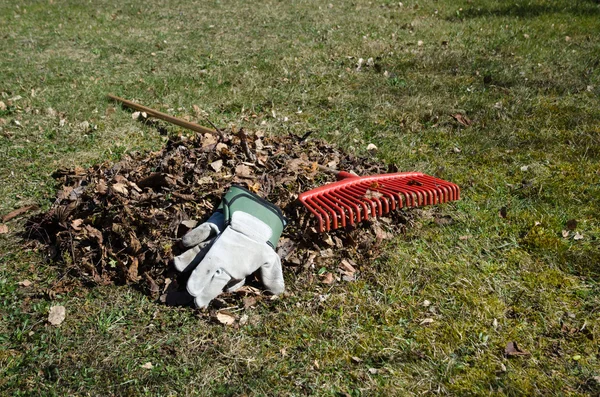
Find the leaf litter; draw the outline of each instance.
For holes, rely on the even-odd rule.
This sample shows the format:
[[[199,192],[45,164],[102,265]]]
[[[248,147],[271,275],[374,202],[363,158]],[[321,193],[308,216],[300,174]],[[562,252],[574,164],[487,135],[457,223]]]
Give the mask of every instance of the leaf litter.
[[[219,204],[221,197],[232,184],[242,185],[280,207],[289,221],[277,248],[285,272],[292,272],[298,289],[332,283],[335,279],[350,283],[362,272],[369,271],[368,262],[379,256],[385,241],[405,232],[407,224],[412,224],[417,210],[401,210],[392,212],[384,219],[372,219],[361,223],[356,227],[318,234],[313,217],[296,200],[300,193],[334,181],[335,177],[318,171],[318,164],[337,164],[339,169],[366,175],[398,171],[375,161],[357,157],[321,140],[292,135],[268,137],[261,133],[228,131],[216,136],[210,134],[170,138],[163,149],[150,153],[131,153],[115,164],[107,162],[89,168],[59,169],[53,175],[59,184],[54,203],[47,212],[33,216],[27,222],[24,236],[33,244],[38,244],[55,264],[63,282],[59,287],[64,290],[85,286],[116,284],[128,284],[163,302],[169,303],[168,293],[184,293],[187,275],[177,273],[172,264],[173,257],[185,251],[179,240],[189,230],[209,217]],[[249,306],[241,300],[250,296],[262,300],[261,290],[250,286],[259,284],[257,278],[251,278],[248,287],[220,297],[223,305]],[[328,269],[329,275],[323,279],[318,272],[323,268]],[[175,300],[173,304],[190,304],[189,300]]]

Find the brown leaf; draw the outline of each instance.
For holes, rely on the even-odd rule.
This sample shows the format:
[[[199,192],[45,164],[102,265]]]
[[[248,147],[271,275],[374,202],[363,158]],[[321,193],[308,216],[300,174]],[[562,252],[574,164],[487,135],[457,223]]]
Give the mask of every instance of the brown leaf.
[[[254,296],[248,296],[243,299],[244,308],[249,308],[255,306],[257,302],[257,298]]]
[[[252,176],[252,170],[249,166],[242,164],[239,165],[235,167],[235,174],[240,177],[245,178],[251,178]]]
[[[394,237],[394,234],[387,231],[383,228],[379,222],[374,222],[371,227],[374,232],[377,239],[380,240],[385,240],[390,239]]]
[[[372,191],[374,190],[367,189],[364,195],[365,198],[368,199],[376,199],[384,196],[383,194],[377,191]]]
[[[18,282],[18,285],[26,288],[32,285],[33,283],[29,280],[25,279],[27,280],[25,280]]]
[[[216,160],[210,164],[210,166],[215,172],[219,172],[221,169],[223,165],[223,160]]]
[[[116,183],[112,185],[112,190],[116,192],[126,196],[128,195],[128,191],[125,184],[121,183]]]
[[[154,368],[153,364],[151,362],[147,362],[139,367],[146,369],[150,369]]]
[[[432,318],[427,318],[423,319],[420,323],[420,325],[428,325],[433,323],[434,321],[434,319]]]
[[[103,241],[103,237],[101,232],[97,229],[90,225],[84,225],[83,228],[85,229],[87,236],[96,239],[99,245],[102,245]]]
[[[66,310],[64,306],[52,306],[50,309],[48,317],[48,321],[51,325],[56,326],[60,326],[63,322],[65,320],[66,314]]]
[[[104,195],[107,193],[108,189],[107,185],[105,180],[101,179],[100,179],[96,185],[96,192],[102,195]]]
[[[525,351],[521,350],[518,345],[517,342],[512,341],[507,343],[507,345],[505,349],[505,354],[507,357],[528,356],[530,355],[530,353]]]
[[[0,224],[0,234],[5,234],[9,232],[8,226],[4,224]]]
[[[138,275],[138,266],[139,262],[137,257],[132,257],[131,265],[129,267],[127,276],[129,280],[133,282],[137,282],[139,278]]]
[[[571,219],[567,221],[566,224],[567,229],[572,231],[576,229],[578,223],[577,222],[575,219]]]
[[[252,183],[252,181],[246,181],[246,182],[248,186],[248,190],[249,190],[255,193],[259,193],[261,187],[260,183]]]
[[[138,238],[137,237],[134,232],[130,232],[129,235],[129,247],[132,254],[136,254],[138,253],[142,250],[142,246]]]
[[[352,265],[350,260],[348,259],[343,259],[340,264],[340,267],[345,271],[351,273],[355,273],[356,271],[355,267]]]
[[[23,214],[32,210],[37,209],[37,205],[28,205],[12,211],[9,213],[3,216],[2,221],[3,222],[7,222],[12,219]]]
[[[149,288],[152,295],[155,295],[159,293],[160,291],[160,289],[158,285],[152,278],[148,273],[143,273],[143,274],[145,277]]]
[[[467,127],[472,125],[472,121],[465,115],[463,115],[458,113],[451,116],[460,124]]]
[[[335,280],[333,274],[330,272],[326,272],[328,273],[323,274],[321,282],[328,285],[333,283]]]
[[[236,317],[229,313],[225,312],[219,312],[216,314],[216,318],[221,324],[228,325],[232,325],[235,323]]]
[[[79,231],[81,230],[81,227],[80,227],[83,223],[83,219],[76,219],[71,222],[71,226],[74,230]]]
[[[218,142],[217,141],[216,137],[213,134],[205,133],[202,140],[202,147],[205,148],[209,146],[214,145]]]

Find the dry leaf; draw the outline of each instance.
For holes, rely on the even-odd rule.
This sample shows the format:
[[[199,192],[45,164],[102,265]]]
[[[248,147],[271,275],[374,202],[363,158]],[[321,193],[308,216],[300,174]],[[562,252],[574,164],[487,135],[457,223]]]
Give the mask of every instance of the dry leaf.
[[[122,194],[126,196],[128,195],[128,191],[125,184],[121,183],[116,183],[112,185],[112,190],[115,192]]]
[[[248,296],[250,297],[245,297],[243,300],[244,308],[249,308],[255,306],[257,302],[257,298],[253,296]]]
[[[140,117],[141,113],[142,112],[137,111],[135,112],[133,112],[132,115],[131,114],[133,120],[137,120]]]
[[[66,314],[66,310],[64,306],[52,306],[50,309],[48,317],[48,322],[53,325],[56,326],[60,326],[63,322],[65,320]]]
[[[0,101],[0,111],[3,111],[7,109],[7,105],[2,101]]]
[[[79,231],[81,230],[81,227],[80,227],[83,223],[83,219],[76,219],[71,222],[71,226],[74,230]]]
[[[26,288],[32,285],[33,283],[29,280],[25,279],[27,280],[25,280],[18,282],[18,285]]]
[[[38,209],[36,205],[28,205],[15,210],[3,216],[2,221],[3,222],[7,222],[10,220],[27,212],[34,209]]]
[[[471,125],[472,125],[472,121],[465,115],[459,114],[458,113],[451,116],[460,124],[467,127]]]
[[[146,363],[142,365],[141,364],[141,368],[148,369],[150,369],[154,368],[154,367],[151,362],[148,362]]]
[[[462,235],[464,236],[459,236],[459,240],[463,241],[472,238],[472,235]]]
[[[132,260],[131,264],[128,269],[128,272],[127,276],[129,280],[134,282],[138,281],[139,277],[138,276],[138,271],[139,261],[137,257],[133,257]]]
[[[334,277],[332,273],[331,272],[327,272],[321,277],[323,277],[321,281],[322,281],[323,284],[327,284],[328,285],[333,283],[334,281]]]
[[[207,176],[199,178],[196,182],[199,185],[203,185],[213,183],[213,179],[209,176]]]
[[[576,229],[578,223],[577,222],[575,219],[571,219],[567,221],[566,224],[567,229],[572,231]]]
[[[216,315],[217,320],[222,324],[227,325],[231,325],[235,323],[236,318],[232,315],[226,312],[218,312]]]
[[[351,261],[347,259],[343,259],[340,265],[346,272],[355,273],[356,271],[355,267],[349,262]]]
[[[377,191],[372,191],[374,190],[367,189],[364,195],[365,198],[368,199],[376,199],[384,196],[383,194]]]
[[[4,224],[0,224],[0,234],[5,234],[9,232],[8,226]]]
[[[429,307],[432,303],[428,300],[424,300],[422,304],[425,307]]]
[[[363,360],[356,356],[352,356],[354,357],[351,357],[351,360],[355,363],[359,363],[363,361]]]
[[[367,146],[367,150],[370,151],[377,151],[378,149],[378,148],[375,144],[369,143]]]
[[[568,230],[562,230],[562,232],[561,233],[563,238],[568,238],[570,234]]]
[[[423,319],[420,323],[420,325],[428,325],[434,322],[434,319],[432,318],[427,318]]]
[[[247,183],[248,187],[248,191],[249,190],[255,193],[259,193],[261,187],[260,183],[251,183],[249,180]]]
[[[185,220],[181,222],[182,225],[189,229],[192,229],[196,227],[198,223],[196,220]]]
[[[584,238],[583,234],[579,233],[580,232],[576,232],[573,238],[575,240],[580,240],[584,239]]]
[[[96,192],[103,195],[107,193],[108,189],[107,185],[105,180],[101,179],[100,179],[96,185]]]
[[[322,258],[330,258],[334,256],[334,253],[332,249],[330,248],[320,251],[320,254]]]
[[[202,147],[205,148],[209,146],[214,145],[218,142],[217,141],[216,137],[213,134],[205,133],[202,140]]]
[[[223,160],[218,160],[211,163],[210,166],[215,172],[219,172],[221,169],[223,165]]]
[[[526,356],[530,355],[530,353],[525,351],[521,350],[516,342],[513,341],[508,343],[505,349],[505,354],[507,357]]]
[[[250,167],[246,165],[242,164],[239,165],[235,167],[235,174],[240,177],[245,178],[252,177],[252,171]]]

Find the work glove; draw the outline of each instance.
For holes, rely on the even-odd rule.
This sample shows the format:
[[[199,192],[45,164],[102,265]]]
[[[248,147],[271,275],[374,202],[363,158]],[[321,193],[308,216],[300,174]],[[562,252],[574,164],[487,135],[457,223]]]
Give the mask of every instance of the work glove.
[[[210,242],[210,233],[197,233],[198,237],[186,239],[185,243],[194,244],[192,253],[185,253],[176,258],[178,269],[190,270],[195,267],[187,283],[187,292],[194,297],[196,307],[204,308],[216,297],[224,291],[229,292],[234,291],[243,285],[246,277],[259,270],[262,281],[267,290],[275,295],[285,291],[280,259],[274,250],[285,225],[285,221],[279,208],[242,187],[233,185],[224,197],[217,211],[223,215],[225,230]],[[206,246],[207,241],[210,245],[208,250],[197,247]]]

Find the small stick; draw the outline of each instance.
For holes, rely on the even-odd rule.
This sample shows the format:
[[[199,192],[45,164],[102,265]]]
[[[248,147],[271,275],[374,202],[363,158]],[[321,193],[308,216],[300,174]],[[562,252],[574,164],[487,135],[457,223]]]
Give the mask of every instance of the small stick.
[[[184,120],[150,108],[146,107],[108,93],[108,98],[121,103],[126,106],[133,109],[140,111],[146,112],[150,116],[163,120],[182,127],[196,132],[203,133],[207,133],[221,136],[220,132],[211,129],[197,124],[192,122],[189,122]]]
[[[244,128],[240,128],[238,135],[240,139],[241,143],[241,145],[249,161],[253,162],[256,161],[256,158],[252,152],[249,146],[247,141],[247,137],[243,129]]]

